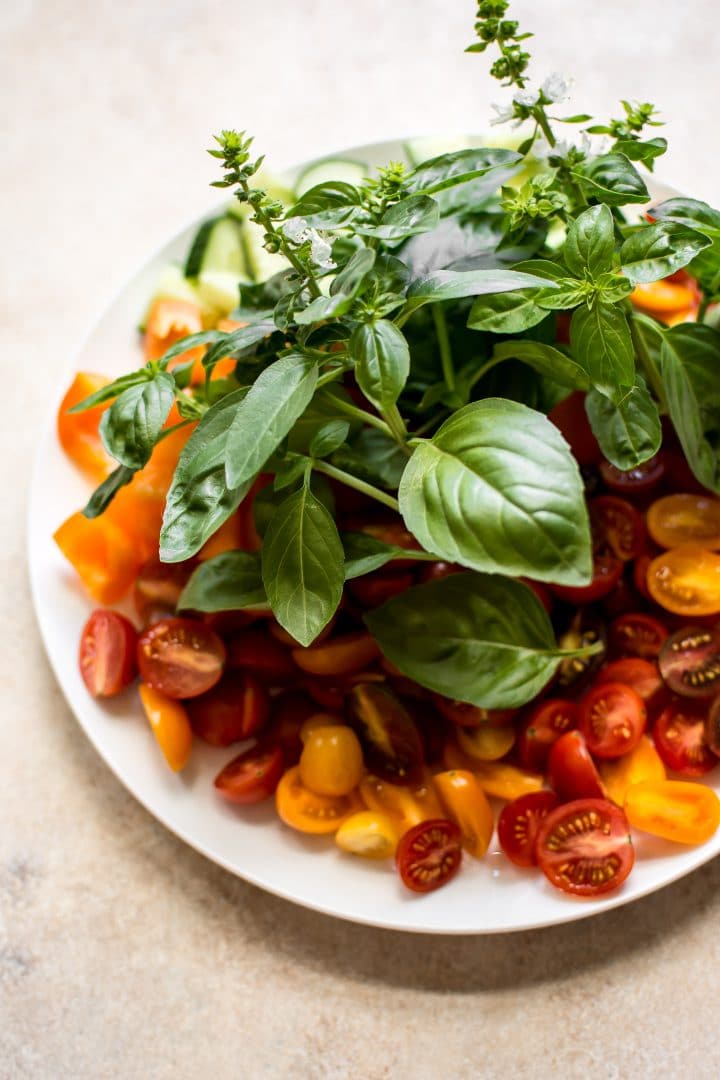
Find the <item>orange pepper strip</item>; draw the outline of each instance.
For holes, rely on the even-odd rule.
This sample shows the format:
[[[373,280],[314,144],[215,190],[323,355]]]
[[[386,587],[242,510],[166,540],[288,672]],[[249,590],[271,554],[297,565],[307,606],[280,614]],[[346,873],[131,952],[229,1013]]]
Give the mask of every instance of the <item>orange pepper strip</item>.
[[[663,279],[655,282],[636,285],[630,296],[630,300],[637,308],[654,315],[666,322],[671,317],[676,321],[680,321],[690,315],[697,307],[697,293],[687,285]]]
[[[173,771],[178,772],[185,766],[191,753],[193,738],[190,720],[187,712],[180,702],[171,699],[142,682],[138,688],[144,711],[156,740],[169,766]]]
[[[60,444],[67,455],[78,466],[96,483],[102,482],[117,465],[103,447],[99,432],[99,425],[103,414],[109,406],[109,402],[80,413],[70,414],[68,410],[108,384],[110,380],[102,375],[85,372],[77,372],[62,401],[57,416],[57,431]]]
[[[90,520],[78,512],[74,514],[63,523],[54,534],[54,538],[60,549],[76,570],[83,584],[93,599],[104,605],[114,603],[121,599],[133,583],[143,559],[136,546],[114,522],[103,516]]]

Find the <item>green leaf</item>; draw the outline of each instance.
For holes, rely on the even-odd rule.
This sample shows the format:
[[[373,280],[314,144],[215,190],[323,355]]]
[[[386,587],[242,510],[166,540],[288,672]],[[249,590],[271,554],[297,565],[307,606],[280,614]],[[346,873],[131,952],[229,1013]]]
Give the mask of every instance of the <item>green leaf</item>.
[[[588,288],[586,283],[572,278],[565,278],[558,281],[556,289],[546,292],[542,291],[538,294],[537,302],[545,312],[553,310],[567,310],[575,308],[588,299]]]
[[[120,464],[96,489],[81,513],[88,519],[96,518],[102,514],[120,489],[131,482],[136,471]]]
[[[424,276],[414,281],[408,290],[405,311],[413,311],[426,303],[533,288],[554,287],[554,281],[509,270],[495,270],[461,271],[439,270]]]
[[[713,238],[720,235],[720,212],[703,201],[680,197],[667,200],[651,209],[650,213],[653,219],[657,221],[669,220],[694,228]]]
[[[324,228],[334,228],[343,226],[351,222],[358,212],[361,201],[361,195],[357,188],[345,182],[339,181],[326,181],[306,191],[295,205],[286,212],[285,218],[302,217],[312,226]]]
[[[327,457],[345,443],[351,427],[347,421],[339,420],[331,420],[320,428],[313,437],[310,444],[310,455],[317,458]]]
[[[273,488],[274,492],[279,492],[288,487],[294,486],[305,474],[309,466],[309,462],[307,457],[290,453],[284,458],[274,477]],[[258,496],[263,493],[259,492]]]
[[[649,194],[646,186],[640,175],[625,155],[620,153],[612,153],[594,158],[571,174],[579,180],[586,194],[610,206],[621,206],[633,203],[642,203],[649,200]]]
[[[487,148],[475,148],[444,154],[424,162],[417,166],[407,179],[405,188],[412,193],[428,195],[483,176],[495,169],[503,169],[520,163],[521,155],[510,150]]]
[[[69,414],[78,414],[118,397],[125,391],[130,388],[148,381],[153,377],[151,371],[147,368],[143,368],[135,372],[120,377],[104,386],[67,410]]]
[[[640,161],[652,172],[655,160],[667,151],[667,140],[661,136],[647,140],[620,139],[615,142],[613,149],[614,152],[623,154],[632,161]]]
[[[720,365],[720,334],[709,327],[699,324],[677,325],[664,333],[660,356],[660,367],[669,413],[689,465],[699,482],[716,493],[720,493]]]
[[[311,400],[317,383],[317,364],[314,359],[298,352],[292,352],[273,363],[262,372],[237,409],[227,436],[226,478],[228,487],[233,490],[254,478],[291,429]]]
[[[410,368],[410,356],[408,344],[402,332],[391,322],[386,319],[357,325],[350,338],[349,353],[355,363],[355,375],[360,388],[367,398],[383,413],[393,406],[402,392],[408,377]]]
[[[230,335],[226,331],[208,330],[185,336],[176,342],[164,353],[159,362],[160,369],[166,370],[170,361],[182,355],[193,348],[225,342]]]
[[[570,331],[572,351],[580,365],[587,371],[592,384],[602,393],[617,404],[635,383],[634,351],[627,317],[619,307],[600,301],[591,308],[584,306],[577,309],[572,316]]]
[[[332,462],[335,466],[349,471],[359,478],[389,490],[396,490],[400,482],[407,458],[394,439],[377,429],[368,427],[361,430],[350,446],[344,446],[337,450],[333,456]]]
[[[402,477],[399,492],[400,509],[407,526],[424,548],[441,558],[475,569],[574,585],[588,583],[591,573],[590,535],[579,469],[559,431],[546,417],[522,405],[499,398],[489,398],[463,407],[445,422],[432,439],[418,442]]]
[[[142,468],[148,461],[175,399],[175,385],[173,377],[165,373],[158,373],[154,379],[128,388],[114,402],[102,418],[100,425],[101,438],[108,453],[123,465],[134,471]]]
[[[352,254],[345,265],[337,274],[331,283],[329,291],[331,295],[342,295],[350,297],[356,296],[370,273],[376,261],[376,251],[366,247],[361,247]]]
[[[587,414],[593,431],[606,458],[619,469],[626,471],[631,470],[649,459],[659,450],[662,439],[662,430],[657,406],[642,378],[638,376],[636,384],[616,406],[604,395],[593,389],[587,395],[585,405]]]
[[[547,311],[538,305],[536,292],[517,292],[513,291],[480,297],[474,301],[468,317],[467,326],[471,329],[499,334],[515,334],[534,326],[547,317]]]
[[[711,245],[711,240],[697,230],[673,221],[664,221],[642,227],[625,241],[620,252],[622,269],[628,279],[634,284],[642,282],[653,282],[687,266],[700,251]]]
[[[550,619],[532,590],[519,582],[493,575],[465,573],[413,587],[365,616],[365,621],[385,656],[407,676],[442,695],[490,709],[516,708],[531,700],[545,688],[563,657],[588,654],[592,648],[568,653],[557,648]]]
[[[343,533],[342,540],[345,552],[345,581],[367,574],[384,566],[395,559],[413,559],[419,561],[436,561],[436,557],[424,551],[418,551],[387,544],[366,533]]]
[[[563,257],[568,269],[580,279],[587,273],[593,279],[613,269],[614,244],[614,221],[608,206],[602,204],[588,208],[570,223],[563,251]]]
[[[228,437],[233,420],[248,392],[244,387],[224,397],[207,411],[182,450],[167,498],[160,537],[160,557],[165,563],[182,561],[195,555],[207,540],[237,508],[249,489],[252,479],[233,488],[226,485],[226,468]]]
[[[259,554],[240,551],[229,551],[201,563],[190,577],[178,601],[177,609],[211,613],[236,610],[266,608],[267,601],[262,581]]]
[[[355,229],[356,233],[393,242],[397,242],[418,234],[427,232],[435,227],[439,222],[440,210],[436,201],[426,195],[415,195],[396,203],[385,212],[379,224],[375,225],[356,224]]]
[[[262,575],[268,599],[277,620],[301,645],[309,646],[333,616],[342,598],[344,575],[344,552],[333,517],[307,487],[303,486],[299,491],[289,496],[276,511],[265,534],[262,551]]]
[[[524,340],[504,342],[494,348],[493,356],[503,360],[514,358],[527,364],[540,374],[548,377],[561,385],[572,389],[587,390],[590,385],[587,373],[577,362],[555,347],[539,342]]]
[[[206,371],[211,372],[220,359],[239,359],[247,350],[267,337],[276,330],[275,324],[268,320],[264,319],[224,334],[222,339],[209,349],[203,358],[202,362]]]

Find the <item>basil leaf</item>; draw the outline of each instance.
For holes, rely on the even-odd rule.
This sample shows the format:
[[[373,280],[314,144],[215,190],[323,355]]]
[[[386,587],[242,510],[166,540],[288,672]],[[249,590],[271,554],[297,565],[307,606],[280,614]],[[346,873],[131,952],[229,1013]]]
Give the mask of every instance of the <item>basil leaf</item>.
[[[89,519],[96,518],[104,512],[120,489],[131,482],[135,475],[135,471],[121,464],[96,488],[82,512],[83,516]]]
[[[348,470],[358,477],[389,490],[396,490],[400,482],[407,458],[396,442],[382,431],[374,428],[363,428],[351,445],[342,447],[334,453],[332,463],[338,467]]]
[[[631,470],[649,459],[659,450],[662,439],[662,430],[657,406],[642,378],[638,376],[636,384],[616,406],[596,389],[591,390],[586,397],[585,406],[590,424],[605,457],[619,469],[626,471]]]
[[[699,482],[716,493],[720,493],[720,382],[718,378],[720,351],[720,334],[706,325],[678,325],[664,333],[660,356],[660,367],[669,413],[691,470]]]
[[[577,309],[572,316],[570,331],[572,352],[581,366],[586,370],[593,385],[616,404],[623,398],[627,391],[635,382],[634,350],[627,318],[621,308],[599,300],[591,309],[585,305]]]
[[[261,575],[259,554],[241,551],[228,551],[200,564],[190,577],[177,603],[177,610],[190,610],[207,613],[267,607],[267,601]]]
[[[565,652],[557,647],[549,617],[531,589],[519,582],[493,575],[464,573],[411,588],[365,616],[365,621],[385,656],[406,675],[424,686],[448,697],[491,709],[516,708],[531,700],[545,688],[563,657],[588,654],[592,649]]]
[[[119,378],[107,384],[67,410],[69,414],[78,414],[111,400],[121,395],[125,390],[148,381],[153,377],[148,368],[143,368],[137,371]]]
[[[274,322],[264,319],[246,326],[241,327],[229,333],[224,333],[223,338],[210,348],[203,358],[202,363],[207,372],[211,372],[220,359],[239,359],[245,351],[258,343],[267,337],[277,329]]]
[[[696,255],[711,244],[711,240],[697,230],[673,221],[664,221],[643,227],[629,237],[623,244],[620,254],[622,269],[628,279],[634,284],[641,282],[652,282],[667,276],[688,265]]]
[[[623,139],[617,140],[612,148],[614,152],[623,154],[632,161],[641,161],[651,172],[656,158],[663,155],[667,149],[667,140],[661,136],[647,140]]]
[[[229,336],[226,331],[208,330],[185,336],[176,342],[164,353],[159,362],[160,368],[165,371],[170,361],[184,354],[191,349],[202,346],[213,345],[227,340]]]
[[[471,329],[501,334],[515,334],[534,326],[547,317],[547,311],[539,306],[537,300],[537,292],[520,292],[513,291],[480,297],[474,302],[468,317],[467,326]]]
[[[375,251],[366,247],[361,247],[352,254],[345,265],[337,274],[332,281],[329,289],[330,295],[334,296],[339,294],[351,297],[356,296],[367,278],[375,263],[376,255]]]
[[[408,344],[402,332],[389,320],[379,320],[371,322],[359,324],[352,333],[349,344],[349,353],[355,363],[355,373],[358,384],[365,395],[380,411],[386,411],[394,405],[402,392],[408,377],[410,368],[410,356]]]
[[[649,194],[646,186],[640,175],[625,155],[620,153],[612,153],[596,157],[577,170],[573,170],[572,175],[579,180],[586,194],[605,204],[621,206],[632,203],[642,203],[649,200]]]
[[[554,287],[554,282],[541,278],[509,270],[484,270],[460,271],[438,270],[414,281],[408,290],[405,311],[413,311],[427,303],[531,288]]]
[[[361,201],[361,195],[357,188],[345,182],[330,180],[317,185],[305,192],[296,204],[285,213],[285,218],[302,217],[311,225],[318,227],[332,228],[348,224],[358,212]]]
[[[342,598],[344,575],[344,552],[333,517],[307,487],[303,486],[299,491],[289,496],[275,511],[265,534],[262,550],[262,576],[268,599],[277,620],[302,646],[310,645],[332,617]]]
[[[273,491],[278,492],[295,485],[297,481],[301,479],[305,473],[308,467],[308,462],[307,457],[293,454],[289,454],[283,461],[275,474],[273,485]],[[257,498],[263,493],[259,492]],[[255,508],[255,504],[253,504],[253,511]],[[338,423],[344,423],[342,420]]]
[[[207,540],[237,508],[249,489],[252,479],[233,488],[227,487],[225,474],[227,457],[228,435],[234,419],[248,392],[245,387],[224,397],[207,411],[182,450],[167,497],[160,537],[160,559],[165,562],[180,562],[195,555]]]
[[[291,429],[311,400],[317,383],[317,365],[314,359],[298,352],[292,352],[273,363],[261,373],[235,412],[232,424],[227,434],[226,455],[226,475],[228,488],[233,489],[254,478]]]
[[[513,401],[490,397],[461,408],[443,424],[432,439],[418,442],[402,476],[399,492],[400,509],[408,529],[415,535],[422,547],[441,558],[475,569],[574,585],[587,584],[591,575],[590,534],[579,469],[559,431],[545,416]]]
[[[345,552],[345,568],[344,572],[346,581],[369,573],[382,567],[394,559],[414,559],[418,561],[436,561],[436,557],[423,551],[416,551],[385,543],[368,534],[361,532],[357,533],[344,533],[341,538]]]
[[[312,457],[321,458],[328,456],[345,443],[350,429],[349,422],[342,420],[332,420],[322,426],[315,434],[310,443],[310,453]]]
[[[412,236],[430,231],[438,225],[440,213],[439,206],[435,200],[426,195],[415,195],[396,203],[385,212],[379,224],[371,225],[356,224],[355,229],[356,233],[393,242],[400,241]]]
[[[570,223],[563,251],[563,258],[569,270],[581,279],[587,273],[593,279],[613,269],[613,259],[615,247],[613,216],[607,205],[602,204],[588,208]]]
[[[698,230],[713,238],[720,235],[720,211],[712,208],[706,202],[682,197],[677,197],[665,201],[652,208],[650,212],[653,219],[657,221],[671,220]]]
[[[577,362],[555,347],[539,342],[524,339],[519,341],[504,342],[494,348],[493,356],[502,360],[514,358],[526,363],[541,375],[549,377],[561,385],[572,389],[587,390],[590,385],[587,373]]]
[[[108,453],[123,465],[134,471],[142,468],[148,461],[175,399],[175,385],[173,377],[165,373],[158,373],[154,379],[129,388],[120,395],[101,419],[100,432],[103,444]]]
[[[558,281],[557,286],[554,290],[543,291],[538,294],[537,299],[538,305],[547,312],[553,310],[569,310],[577,307],[587,299],[588,292],[585,283],[571,278],[564,278]]]
[[[406,182],[406,189],[412,193],[429,195],[482,176],[493,170],[519,164],[522,155],[510,150],[487,148],[476,148],[457,151],[441,155],[421,163],[410,174]]]

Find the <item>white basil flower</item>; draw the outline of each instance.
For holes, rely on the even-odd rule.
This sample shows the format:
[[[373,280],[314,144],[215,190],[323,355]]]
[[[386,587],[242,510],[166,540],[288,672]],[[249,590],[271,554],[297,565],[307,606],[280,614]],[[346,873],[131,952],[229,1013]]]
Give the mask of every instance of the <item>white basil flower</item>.
[[[516,104],[527,108],[531,108],[537,104],[539,100],[539,91],[533,90],[519,90],[513,95],[513,100]]]
[[[310,230],[307,222],[303,217],[296,216],[285,221],[283,225],[283,233],[285,238],[296,244],[300,245],[310,238]]]
[[[315,230],[311,228],[310,232],[311,244],[311,257],[314,263],[321,269],[332,269],[335,265],[331,257],[332,253],[332,245]]]
[[[567,99],[571,85],[571,81],[567,79],[560,72],[552,72],[544,81],[541,86],[542,93],[548,102],[553,103],[562,103]]]
[[[514,110],[512,106],[493,104],[490,106],[494,110],[496,115],[490,119],[490,125],[495,126],[503,124],[513,119],[514,115]]]

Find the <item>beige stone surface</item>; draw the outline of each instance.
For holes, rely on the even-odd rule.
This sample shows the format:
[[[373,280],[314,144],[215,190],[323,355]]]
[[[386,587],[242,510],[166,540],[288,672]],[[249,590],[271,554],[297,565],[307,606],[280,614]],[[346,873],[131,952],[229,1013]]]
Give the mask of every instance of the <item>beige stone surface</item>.
[[[0,1077],[82,1080],[101,1078],[400,1078],[712,1078],[720,1074],[716,1008],[720,987],[720,864],[715,863],[653,897],[583,924],[499,938],[451,939],[406,936],[342,924],[265,895],[201,859],[157,825],[118,784],[79,731],[46,664],[31,609],[24,558],[24,518],[30,462],[49,399],[87,323],[147,254],[185,221],[211,205],[213,166],[202,150],[218,126],[245,126],[278,165],[330,148],[403,132],[482,129],[497,92],[485,77],[483,62],[464,55],[475,5],[457,0],[234,0],[0,0],[0,324],[2,377],[0,555],[2,561],[0,687]],[[537,33],[538,75],[557,68],[577,76],[573,107],[607,116],[617,96],[650,98],[663,106],[673,149],[662,172],[674,183],[710,200],[720,197],[716,127],[710,109],[718,97],[715,2],[522,0],[516,7]]]

